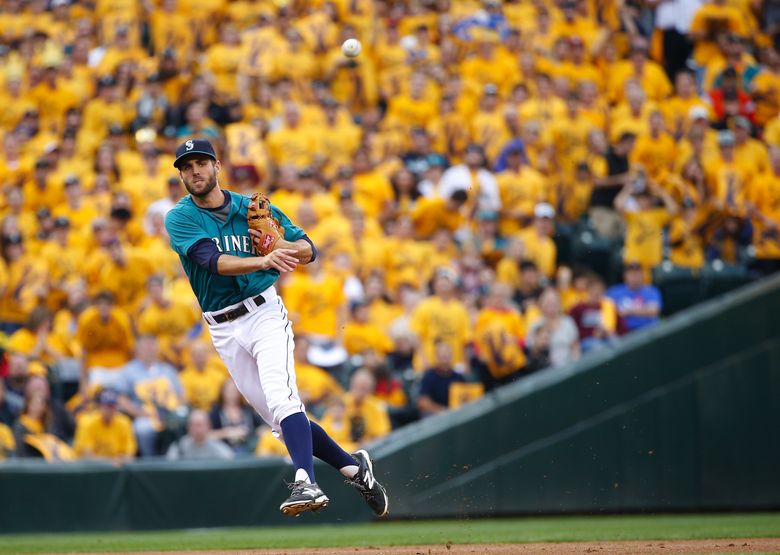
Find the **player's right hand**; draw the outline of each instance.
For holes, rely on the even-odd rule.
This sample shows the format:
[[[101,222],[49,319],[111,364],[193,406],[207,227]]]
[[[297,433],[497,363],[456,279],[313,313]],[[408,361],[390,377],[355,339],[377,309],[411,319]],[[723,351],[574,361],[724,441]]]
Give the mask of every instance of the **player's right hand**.
[[[281,272],[289,272],[294,270],[298,264],[298,259],[294,256],[295,251],[291,249],[277,249],[262,257],[261,268],[263,270],[275,269]]]

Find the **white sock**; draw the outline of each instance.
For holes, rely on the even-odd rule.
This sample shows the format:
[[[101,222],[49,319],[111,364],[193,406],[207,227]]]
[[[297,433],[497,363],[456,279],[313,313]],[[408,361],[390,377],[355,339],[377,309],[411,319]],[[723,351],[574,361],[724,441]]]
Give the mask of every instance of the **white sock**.
[[[304,469],[300,468],[299,467],[296,471],[295,477],[295,481],[304,481],[307,483],[312,483],[308,474]]]
[[[344,467],[339,470],[341,474],[348,478],[353,478],[358,472],[360,468],[356,465],[349,465]]]

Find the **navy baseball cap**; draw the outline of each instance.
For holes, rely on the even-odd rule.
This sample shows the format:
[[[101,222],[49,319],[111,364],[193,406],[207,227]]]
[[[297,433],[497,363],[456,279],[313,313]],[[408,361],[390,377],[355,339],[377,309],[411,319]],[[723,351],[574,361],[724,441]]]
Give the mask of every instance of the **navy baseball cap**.
[[[189,139],[177,147],[176,152],[176,157],[173,166],[178,169],[181,162],[186,158],[192,155],[198,154],[202,154],[212,157],[216,162],[217,158],[214,148],[208,140],[202,139]]]
[[[98,396],[98,400],[99,404],[104,405],[116,405],[118,402],[118,396],[117,392],[111,389],[103,389]]]

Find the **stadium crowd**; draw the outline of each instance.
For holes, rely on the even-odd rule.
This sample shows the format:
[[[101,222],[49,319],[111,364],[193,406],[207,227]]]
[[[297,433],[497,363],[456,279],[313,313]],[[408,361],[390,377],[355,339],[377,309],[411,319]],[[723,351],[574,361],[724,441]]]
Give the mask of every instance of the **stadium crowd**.
[[[287,453],[244,403],[213,348],[163,224],[166,213],[186,192],[172,164],[176,144],[195,136],[212,140],[224,165],[220,185],[240,192],[269,191],[273,202],[309,233],[320,253],[317,261],[286,276],[278,284],[296,329],[296,375],[309,412],[343,445],[360,445],[412,420],[445,410],[539,369],[562,366],[658,320],[663,300],[652,283],[653,269],[663,262],[696,271],[714,260],[770,272],[780,258],[780,56],[777,49],[780,4],[775,0],[405,0],[4,0],[0,5],[0,305],[3,359],[0,375],[0,456],[33,456],[53,460],[99,457],[121,462],[140,455],[185,458]],[[566,229],[588,229],[593,236],[622,243],[622,282],[566,260],[555,239]],[[339,47],[350,36],[362,40],[363,53],[346,58]]]

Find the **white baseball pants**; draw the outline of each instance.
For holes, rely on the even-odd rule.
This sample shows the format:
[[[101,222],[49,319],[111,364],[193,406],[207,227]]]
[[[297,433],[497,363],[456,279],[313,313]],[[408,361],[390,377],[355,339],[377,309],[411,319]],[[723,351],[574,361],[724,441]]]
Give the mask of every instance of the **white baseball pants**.
[[[299,397],[294,366],[294,339],[287,311],[275,288],[271,286],[261,294],[267,301],[258,307],[251,298],[222,310],[227,310],[243,304],[249,309],[248,313],[234,320],[215,325],[209,317],[222,311],[204,314],[215,348],[227,367],[239,391],[272,429],[277,436],[281,436],[280,422],[287,417],[298,412],[305,412],[305,408]]]

